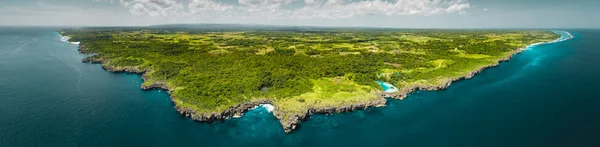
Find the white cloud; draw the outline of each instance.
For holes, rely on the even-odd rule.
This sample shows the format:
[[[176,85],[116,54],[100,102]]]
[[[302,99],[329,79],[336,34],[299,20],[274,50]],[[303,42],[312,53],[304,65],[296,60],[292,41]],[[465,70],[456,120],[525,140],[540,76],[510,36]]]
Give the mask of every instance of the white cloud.
[[[220,3],[216,2],[213,0],[192,0],[192,2],[188,5],[188,9],[191,15],[194,16],[215,16],[213,17],[232,15],[228,13],[230,12],[237,7],[234,6]]]
[[[303,18],[346,18],[367,15],[385,15],[389,16],[404,15],[414,15],[418,14],[427,15],[432,15],[445,13],[464,12],[465,9],[469,8],[470,4],[462,1],[463,0],[446,0],[448,1],[438,0],[427,1],[419,0],[398,0],[394,2],[390,2],[378,0],[369,0],[365,1],[349,2],[342,0],[326,0],[328,1],[317,2],[313,2],[305,7],[293,11],[292,17]]]
[[[166,17],[182,16],[200,19],[205,18],[228,17],[233,17],[251,19],[255,18],[272,19],[327,19],[348,18],[367,15],[383,15],[387,16],[408,15],[430,15],[455,13],[460,14],[466,14],[466,9],[471,7],[470,3],[466,0],[394,0],[390,1],[376,0],[361,0],[357,1],[345,0],[238,0],[236,4],[228,4],[212,0],[120,0],[117,2],[128,8],[132,14],[137,16]],[[116,0],[102,0],[105,1],[116,2]],[[301,6],[294,6],[300,3],[304,4]]]
[[[152,17],[163,16],[170,16],[185,15],[186,13],[184,6],[182,3],[174,0],[135,0],[128,2],[121,0],[121,3],[130,8],[130,12],[133,14],[138,15],[148,15]]]
[[[128,8],[130,13],[137,16],[141,16],[143,15],[153,17],[165,17],[180,16],[187,15],[188,11],[184,8],[185,3],[181,0],[91,0],[97,2],[103,2],[118,3],[123,6]]]
[[[0,19],[1,25],[16,25],[39,26],[57,26],[72,25],[76,26],[81,25],[91,25],[100,26],[122,24],[129,24],[134,25],[141,22],[135,22],[128,16],[119,15],[123,12],[117,12],[113,10],[102,9],[100,8],[75,6],[49,2],[36,2],[29,5],[10,5],[0,6]]]
[[[486,8],[482,9],[485,11],[488,11],[488,9]]]

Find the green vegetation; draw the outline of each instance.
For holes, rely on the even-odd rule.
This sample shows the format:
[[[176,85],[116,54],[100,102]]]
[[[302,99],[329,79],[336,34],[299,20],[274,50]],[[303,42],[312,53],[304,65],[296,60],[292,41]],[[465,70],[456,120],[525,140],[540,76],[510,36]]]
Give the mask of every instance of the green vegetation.
[[[271,100],[278,110],[290,114],[305,113],[309,108],[322,107],[332,107],[378,99],[376,93],[383,91],[374,80],[386,81],[401,89],[413,86],[430,86],[437,85],[447,80],[464,76],[470,72],[495,63],[529,44],[554,40],[560,36],[551,32],[543,31],[471,30],[398,30],[388,29],[348,30],[334,29],[310,30],[222,31],[194,29],[122,28],[87,28],[89,29],[63,30],[62,34],[68,34],[72,41],[80,41],[87,52],[97,53],[96,57],[105,60],[104,65],[116,67],[130,67],[148,71],[145,85],[153,83],[167,83],[178,106],[189,108],[200,113],[220,112],[243,102],[261,99]]]

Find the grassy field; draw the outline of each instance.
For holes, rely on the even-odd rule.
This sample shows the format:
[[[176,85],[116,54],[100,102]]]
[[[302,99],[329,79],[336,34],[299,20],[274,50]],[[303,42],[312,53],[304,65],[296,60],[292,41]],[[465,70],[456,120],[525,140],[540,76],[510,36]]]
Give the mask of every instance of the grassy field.
[[[339,29],[311,31],[292,30],[264,31],[208,31],[189,29],[113,28],[89,28],[83,29],[63,30],[62,34],[70,35],[73,41],[80,41],[87,52],[96,53],[95,57],[105,59],[104,65],[118,68],[131,67],[141,70],[152,71],[147,73],[148,78],[144,84],[166,83],[171,89],[177,105],[194,110],[200,113],[218,113],[244,102],[266,99],[272,101],[278,111],[291,115],[303,113],[312,108],[338,107],[378,99],[377,93],[382,92],[381,87],[373,81],[379,80],[388,82],[401,89],[414,86],[438,85],[447,80],[463,76],[474,70],[493,64],[520,48],[532,43],[552,41],[560,36],[547,31],[473,30],[343,30]]]

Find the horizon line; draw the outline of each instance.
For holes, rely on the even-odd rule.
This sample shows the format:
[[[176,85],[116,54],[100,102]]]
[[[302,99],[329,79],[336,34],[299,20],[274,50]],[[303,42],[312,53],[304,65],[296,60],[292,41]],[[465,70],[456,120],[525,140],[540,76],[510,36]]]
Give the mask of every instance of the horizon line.
[[[130,28],[141,27],[166,26],[183,25],[229,25],[266,26],[289,27],[302,27],[325,28],[364,28],[387,29],[600,29],[600,27],[595,28],[591,27],[463,27],[420,27],[422,28],[414,27],[399,27],[377,26],[351,26],[329,25],[289,25],[271,24],[237,23],[167,23],[165,24],[139,25],[100,25],[96,26],[92,25],[34,25],[8,25],[0,24],[0,27],[32,27],[61,28],[100,28],[121,27],[125,28],[132,27]]]

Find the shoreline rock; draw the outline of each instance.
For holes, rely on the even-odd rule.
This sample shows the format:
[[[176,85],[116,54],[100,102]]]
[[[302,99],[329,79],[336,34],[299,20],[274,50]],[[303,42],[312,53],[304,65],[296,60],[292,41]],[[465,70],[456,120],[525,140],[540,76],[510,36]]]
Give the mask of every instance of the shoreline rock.
[[[274,114],[279,120],[283,127],[285,133],[289,133],[294,130],[298,128],[300,122],[304,121],[314,114],[330,114],[335,113],[350,112],[356,110],[361,110],[366,109],[370,107],[381,107],[385,106],[387,100],[383,96],[375,100],[359,103],[338,107],[315,108],[308,109],[306,113],[302,114],[292,114],[292,116],[286,116],[285,112],[283,112],[278,109],[274,110]]]

